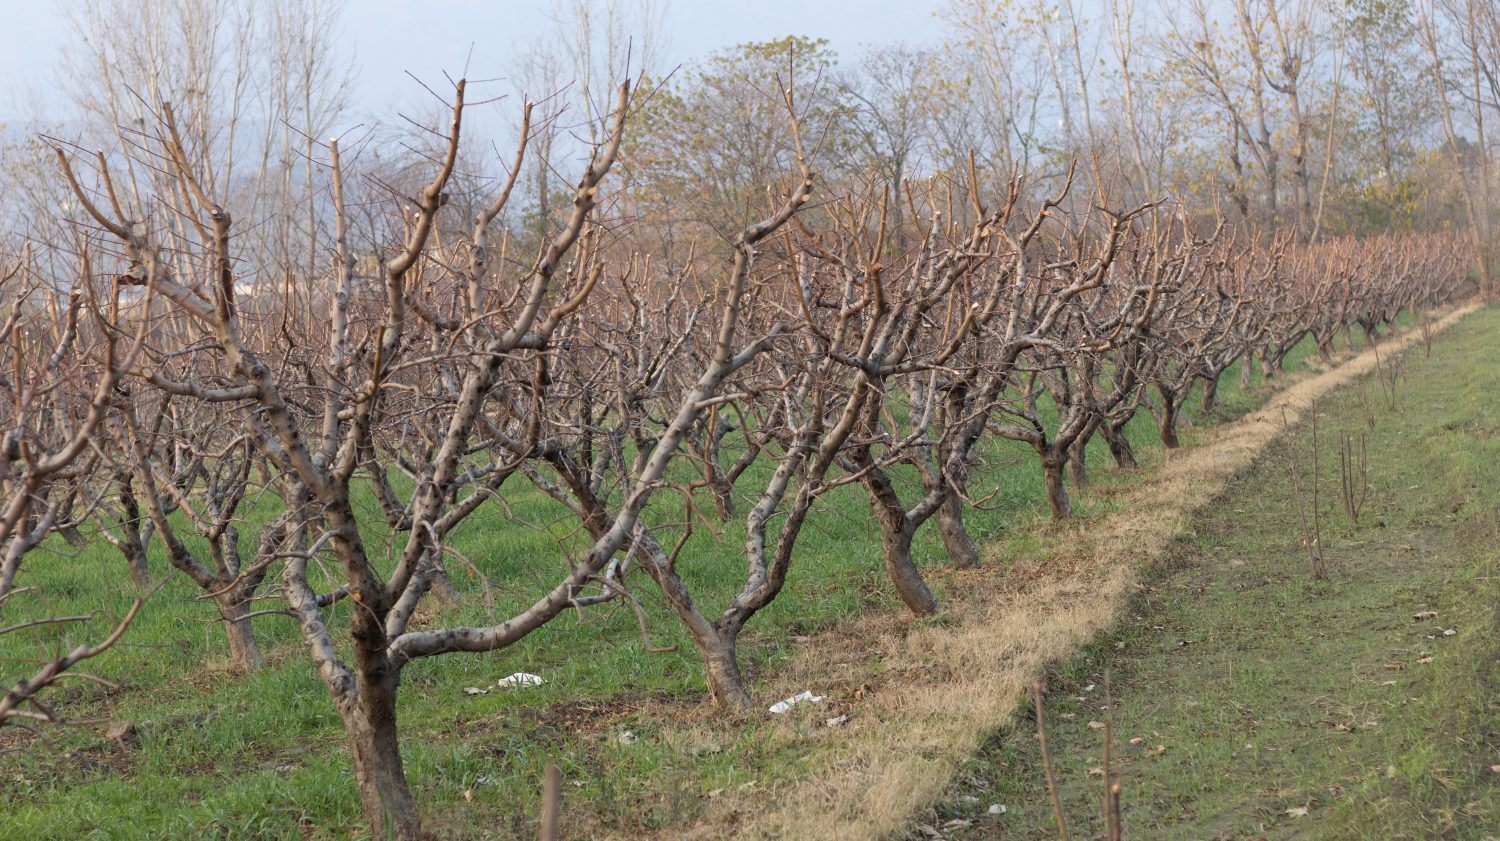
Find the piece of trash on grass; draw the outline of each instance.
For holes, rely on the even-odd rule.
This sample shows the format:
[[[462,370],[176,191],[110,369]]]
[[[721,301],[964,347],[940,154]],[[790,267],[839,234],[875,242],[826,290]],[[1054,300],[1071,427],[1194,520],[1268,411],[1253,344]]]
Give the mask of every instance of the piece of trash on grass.
[[[1456,629],[1444,629],[1441,633],[1446,637],[1455,635],[1457,633]]]
[[[497,686],[503,688],[511,688],[542,685],[545,681],[539,676],[533,674],[522,672],[516,672],[497,681]]]
[[[1428,610],[1413,613],[1412,618],[1413,621],[1423,621],[1429,619],[1435,618],[1439,615],[1436,611]]]
[[[1104,723],[1096,720],[1090,720],[1087,725],[1089,729],[1102,729],[1106,726]]]
[[[990,806],[987,811],[989,815],[999,815],[1007,813],[1008,809],[1006,805],[997,803]]]
[[[632,745],[639,742],[639,737],[631,731],[627,730],[621,730],[617,737],[617,741],[622,745]]]
[[[470,686],[472,687],[464,687],[462,691],[468,695],[481,695],[488,694],[489,690]]]
[[[1305,817],[1309,811],[1307,807],[1296,807],[1287,809],[1284,813],[1290,817],[1295,818]]]
[[[778,702],[769,707],[769,712],[773,714],[779,714],[784,713],[797,703],[808,702],[816,703],[822,701],[823,697],[814,694],[810,689],[796,695]]]
[[[958,829],[967,828],[971,826],[971,821],[964,819],[954,819],[945,823],[940,829],[947,831]]]
[[[841,715],[839,716],[830,718],[825,721],[825,725],[829,727],[835,727],[844,724],[848,719],[848,715]]]

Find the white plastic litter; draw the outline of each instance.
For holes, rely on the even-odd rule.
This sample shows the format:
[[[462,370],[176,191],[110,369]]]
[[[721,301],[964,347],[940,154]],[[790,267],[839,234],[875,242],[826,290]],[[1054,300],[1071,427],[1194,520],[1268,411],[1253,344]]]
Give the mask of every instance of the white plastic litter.
[[[987,811],[989,815],[999,815],[1007,813],[1008,807],[1003,804],[992,804]]]
[[[618,734],[617,739],[621,745],[633,745],[639,741],[639,737],[631,731],[627,730],[623,730]]]
[[[476,687],[463,687],[463,693],[470,695],[481,695],[488,694],[489,690]]]
[[[497,682],[497,686],[503,688],[512,688],[541,685],[545,682],[543,678],[533,674],[522,672],[517,672],[501,679]]]
[[[826,720],[825,724],[829,727],[834,727],[839,726],[848,721],[848,715],[841,715],[839,716],[830,718]]]
[[[810,702],[814,703],[821,702],[825,698],[815,695],[812,691],[808,690],[799,694],[783,700],[774,704],[769,708],[769,712],[773,714],[779,714],[784,713],[796,704],[804,702]]]

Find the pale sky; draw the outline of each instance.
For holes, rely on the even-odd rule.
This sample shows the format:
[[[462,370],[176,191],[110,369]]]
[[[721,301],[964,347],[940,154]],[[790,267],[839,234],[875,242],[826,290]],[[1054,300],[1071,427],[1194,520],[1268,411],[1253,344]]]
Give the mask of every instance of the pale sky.
[[[457,77],[473,47],[468,74],[473,79],[503,76],[517,45],[553,32],[548,12],[554,5],[541,0],[348,0],[342,22],[356,66],[356,110],[379,110],[382,105],[410,101],[420,89],[405,74],[406,70],[437,86],[445,69]],[[665,18],[667,64],[685,63],[718,49],[738,43],[769,40],[791,34],[827,38],[840,56],[854,56],[863,45],[896,42],[919,43],[936,39],[941,28],[933,14],[940,0],[711,0],[668,0]],[[0,121],[13,120],[33,110],[23,103],[48,101],[59,56],[70,36],[62,12],[69,0],[0,0]]]

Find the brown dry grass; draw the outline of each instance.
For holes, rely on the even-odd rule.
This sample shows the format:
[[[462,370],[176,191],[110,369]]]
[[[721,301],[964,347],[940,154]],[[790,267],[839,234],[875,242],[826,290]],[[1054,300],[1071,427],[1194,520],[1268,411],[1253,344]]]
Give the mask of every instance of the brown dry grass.
[[[1294,382],[1240,421],[1209,432],[1201,444],[1180,450],[1121,497],[1120,510],[1072,527],[1045,526],[1049,557],[1033,565],[1028,576],[999,576],[995,570],[948,574],[946,614],[938,622],[888,615],[860,617],[809,642],[773,683],[789,694],[811,686],[831,699],[783,727],[777,738],[814,741],[809,772],[778,790],[757,789],[720,796],[707,805],[697,826],[668,832],[673,838],[879,839],[901,835],[912,815],[936,802],[960,762],[978,749],[983,739],[1010,721],[1028,689],[1048,664],[1064,658],[1112,624],[1134,588],[1137,571],[1183,534],[1194,514],[1213,502],[1233,477],[1247,468],[1282,429],[1283,416],[1294,425],[1314,399],[1375,369],[1376,354],[1369,350],[1324,373]],[[1422,340],[1416,330],[1381,342],[1381,358]],[[1443,331],[1479,307],[1470,304],[1432,324],[1432,332]],[[824,717],[849,714],[848,723],[836,728],[822,727]]]

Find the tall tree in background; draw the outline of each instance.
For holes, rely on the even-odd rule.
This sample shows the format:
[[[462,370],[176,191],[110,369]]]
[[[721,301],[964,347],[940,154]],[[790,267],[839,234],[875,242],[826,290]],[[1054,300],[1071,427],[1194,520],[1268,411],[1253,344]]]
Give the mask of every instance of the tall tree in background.
[[[750,220],[761,215],[776,199],[765,194],[766,186],[797,166],[795,146],[780,127],[785,124],[784,91],[796,90],[795,107],[807,138],[808,162],[813,171],[824,175],[847,165],[854,148],[851,117],[858,108],[831,73],[837,59],[826,41],[794,36],[776,41],[744,44],[714,54],[644,93],[636,131],[625,147],[623,161],[632,184],[632,197],[644,221],[666,231],[667,240],[698,241],[704,237],[727,242]]]
[[[134,218],[144,219],[148,203],[144,196],[168,187],[162,167],[139,166],[125,153],[149,144],[144,132],[158,124],[162,103],[171,103],[189,155],[215,194],[235,199],[247,224],[244,253],[258,257],[238,269],[249,282],[279,289],[285,271],[310,272],[326,254],[327,204],[315,199],[326,191],[316,163],[314,138],[326,137],[349,108],[350,65],[338,52],[340,0],[168,0],[143,4],[121,0],[85,0],[66,6],[79,48],[64,56],[65,87],[84,122],[76,137],[89,147],[111,149],[122,167],[121,199]],[[171,225],[180,245],[196,242],[181,202],[163,223]]]

